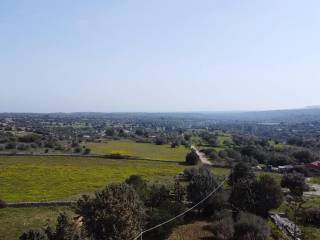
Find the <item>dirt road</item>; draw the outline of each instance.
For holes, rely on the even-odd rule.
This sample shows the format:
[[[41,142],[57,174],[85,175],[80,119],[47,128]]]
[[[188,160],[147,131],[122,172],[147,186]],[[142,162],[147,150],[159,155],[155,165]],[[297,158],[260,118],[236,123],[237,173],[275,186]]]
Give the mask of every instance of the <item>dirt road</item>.
[[[213,166],[212,165],[212,164],[205,155],[205,154],[199,151],[196,147],[192,145],[191,148],[191,149],[195,151],[199,157],[202,163],[202,164],[207,165]]]

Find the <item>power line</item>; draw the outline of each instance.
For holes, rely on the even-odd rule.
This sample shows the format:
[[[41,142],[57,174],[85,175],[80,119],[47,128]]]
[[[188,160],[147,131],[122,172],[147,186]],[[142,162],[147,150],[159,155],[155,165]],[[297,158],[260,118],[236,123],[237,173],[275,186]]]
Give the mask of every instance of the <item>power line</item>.
[[[138,240],[136,239],[141,238],[142,240],[142,235],[145,233],[149,232],[162,226],[168,223],[173,221],[189,212],[194,209],[198,206],[204,202],[220,189],[222,187],[229,177],[226,177],[216,188],[203,199],[196,204],[190,208],[186,210],[178,215],[166,221],[148,229],[143,231],[136,237],[132,240]]]

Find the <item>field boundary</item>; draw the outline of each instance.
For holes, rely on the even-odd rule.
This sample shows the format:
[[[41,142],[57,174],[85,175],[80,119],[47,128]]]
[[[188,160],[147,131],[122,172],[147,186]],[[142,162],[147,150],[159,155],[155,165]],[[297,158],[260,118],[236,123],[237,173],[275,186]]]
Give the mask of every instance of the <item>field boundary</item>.
[[[75,201],[50,201],[46,202],[29,202],[11,203],[7,203],[7,207],[10,208],[24,208],[41,207],[49,207],[66,206],[71,206],[75,204],[77,202]]]
[[[170,160],[151,159],[149,158],[142,158],[134,156],[124,155],[117,155],[113,154],[107,155],[98,154],[90,155],[86,155],[66,154],[18,154],[8,154],[0,153],[0,158],[1,156],[16,157],[73,157],[92,158],[100,158],[108,160],[108,159],[113,160],[129,160],[127,161],[134,160],[150,161],[157,162],[172,163],[176,163],[180,164],[185,162],[184,161]]]

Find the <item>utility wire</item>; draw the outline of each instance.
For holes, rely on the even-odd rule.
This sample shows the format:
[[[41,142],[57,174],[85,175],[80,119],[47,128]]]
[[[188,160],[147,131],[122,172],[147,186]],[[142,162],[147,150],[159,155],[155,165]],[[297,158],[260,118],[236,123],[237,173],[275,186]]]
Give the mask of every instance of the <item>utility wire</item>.
[[[141,238],[142,240],[142,235],[145,233],[149,232],[162,226],[168,223],[173,221],[189,212],[197,207],[204,202],[219,190],[224,184],[228,179],[230,177],[226,177],[216,188],[203,199],[196,204],[190,208],[186,210],[180,214],[166,221],[148,229],[143,231],[136,237],[132,240],[138,240],[136,239]]]

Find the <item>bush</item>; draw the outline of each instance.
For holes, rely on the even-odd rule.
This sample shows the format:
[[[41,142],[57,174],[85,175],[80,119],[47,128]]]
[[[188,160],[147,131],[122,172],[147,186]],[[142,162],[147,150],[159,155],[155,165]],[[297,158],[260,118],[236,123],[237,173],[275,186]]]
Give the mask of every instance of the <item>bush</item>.
[[[307,224],[311,224],[320,227],[320,207],[316,208],[309,208],[303,211],[302,216],[303,222]]]
[[[38,140],[39,138],[40,140],[40,136],[36,134],[26,134],[28,135],[20,136],[18,139],[19,142],[28,143],[34,142]]]
[[[22,234],[19,238],[19,240],[47,240],[46,236],[41,232],[39,231],[29,230],[29,231]]]
[[[175,182],[173,186],[173,200],[177,202],[181,202],[180,203],[184,201],[186,193],[186,188],[181,184],[179,180],[175,180]]]
[[[204,167],[200,168],[198,173],[194,175],[189,184],[187,187],[188,200],[192,202],[193,204],[197,203],[206,197],[218,186],[220,182],[218,180],[211,172],[207,167]],[[214,201],[214,199],[209,198],[205,203],[200,206],[200,209],[204,210],[208,210],[206,204],[210,204],[211,201]],[[206,211],[202,212],[207,215]],[[219,191],[215,194],[217,194],[222,191]]]
[[[315,157],[310,151],[306,150],[300,150],[302,151],[298,151],[293,154],[294,158],[296,158],[299,162],[300,163],[309,163],[315,161]]]
[[[58,217],[57,218],[57,223],[55,229],[50,226],[48,226],[45,230],[45,235],[46,233],[48,239],[51,240],[58,240],[81,239],[81,229],[80,225],[71,218],[65,213],[60,213]]]
[[[255,182],[253,192],[254,190],[255,213],[260,216],[266,218],[267,218],[271,209],[274,209],[279,208],[283,200],[283,195],[282,190],[279,184],[271,177],[267,175],[263,175],[259,180],[260,181]]]
[[[254,181],[256,177],[252,169],[248,164],[240,162],[234,166],[230,175],[228,183],[232,186],[233,185],[236,183],[241,182],[248,182],[250,183]]]
[[[68,239],[80,240],[84,238],[81,238],[82,232],[81,225],[78,224],[78,222],[74,221],[68,215],[64,213],[60,213],[58,217],[57,218],[57,223],[55,227],[55,228],[48,226],[44,229],[40,231],[36,231],[30,230],[22,234],[19,239],[22,240],[70,240]]]
[[[17,150],[24,151],[28,149],[29,147],[29,145],[25,144],[21,144],[23,143],[17,145]]]
[[[3,200],[0,200],[0,209],[5,208],[7,207],[7,203]]]
[[[308,190],[308,186],[305,182],[305,178],[303,174],[298,173],[294,172],[295,173],[291,173],[284,175],[281,181],[281,185],[282,187],[290,189],[291,194],[297,196],[302,196],[304,191]]]
[[[238,216],[237,221],[235,224],[234,228],[235,230],[234,235],[234,239],[241,240],[264,240],[268,239],[268,238],[270,234],[270,230],[267,224],[262,218],[252,214],[241,212]]]
[[[270,176],[263,176],[258,180],[254,180],[253,182],[243,181],[238,182],[234,184],[231,193],[229,201],[235,208],[241,211],[247,211],[258,215],[262,217],[268,217],[268,212],[272,209],[278,208],[281,204],[283,200],[283,196],[280,185]]]
[[[228,200],[230,196],[229,191],[223,191],[221,190],[214,194],[214,197],[208,199],[205,203],[203,209],[203,213],[205,217],[209,217],[216,213],[218,211],[220,211],[225,208],[228,207]]]
[[[296,162],[290,157],[284,154],[277,153],[273,153],[267,163],[269,165],[275,166],[288,165],[294,165]]]
[[[210,229],[213,234],[213,239],[220,240],[229,240],[233,239],[234,231],[234,225],[233,220],[231,217],[227,217],[220,220],[213,222],[213,223],[210,227]]]
[[[75,148],[74,149],[74,153],[80,153],[82,149],[80,148],[82,147],[77,147]]]
[[[15,149],[16,147],[16,143],[14,142],[10,142],[5,145],[5,149]]]
[[[166,204],[162,206],[157,208],[153,208],[149,213],[148,222],[146,226],[146,228],[150,228],[155,226],[175,216],[185,210],[183,207],[183,204],[174,202],[167,202]],[[183,219],[184,218],[178,218],[178,219],[158,228],[157,228],[150,232],[145,234],[143,239],[147,239],[158,240],[167,239],[167,238],[171,231],[173,227],[180,223],[182,223]]]
[[[84,152],[82,153],[86,155],[89,154],[90,154],[91,150],[90,148],[85,148]]]
[[[179,146],[180,145],[176,142],[172,142],[174,143],[171,143],[171,148],[175,148]]]
[[[186,155],[186,163],[189,165],[198,165],[196,164],[200,163],[200,159],[197,153],[195,152],[197,151],[192,150],[191,152]]]
[[[150,188],[149,197],[147,201],[147,206],[149,207],[156,208],[166,204],[169,201],[170,197],[170,191],[165,185],[157,184],[153,184]]]
[[[214,161],[215,160],[219,160],[219,156],[218,155],[214,149],[201,149],[200,151],[204,153],[205,153],[205,154],[209,159]]]
[[[133,239],[139,234],[143,224],[144,214],[144,210],[143,205],[138,196],[132,187],[126,184],[111,184],[101,191],[96,193],[94,198],[90,198],[89,196],[84,196],[77,202],[76,213],[83,218],[83,224],[87,232],[90,237],[97,240],[112,239]]]
[[[147,197],[148,192],[147,185],[146,181],[140,176],[138,175],[131,175],[125,182],[129,185],[136,191],[139,196],[141,200],[145,201]]]
[[[184,176],[188,182],[189,181],[199,172],[199,169],[194,167],[195,168],[188,168],[184,170]]]
[[[157,145],[161,145],[166,144],[166,139],[163,137],[157,137],[155,141],[156,146]]]

